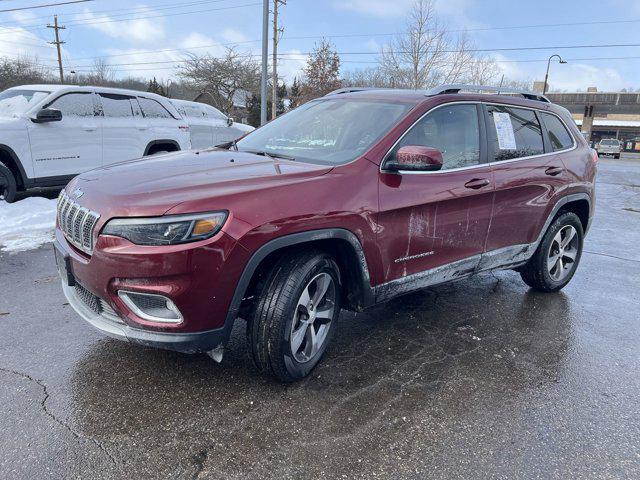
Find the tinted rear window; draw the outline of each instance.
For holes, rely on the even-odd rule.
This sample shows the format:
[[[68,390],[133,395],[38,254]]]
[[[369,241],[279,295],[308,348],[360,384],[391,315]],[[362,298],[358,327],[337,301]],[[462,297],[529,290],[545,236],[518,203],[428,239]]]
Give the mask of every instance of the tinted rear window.
[[[617,146],[619,145],[619,141],[617,140],[613,140],[609,139],[607,140],[603,140],[599,143],[602,145],[611,146]]]
[[[498,161],[531,156],[545,153],[541,127],[533,110],[494,105],[487,106],[490,119],[490,129],[493,134],[493,145],[494,159]]]
[[[548,133],[553,150],[556,151],[567,149],[573,147],[573,139],[561,120],[554,115],[546,113],[539,113],[541,114]]]

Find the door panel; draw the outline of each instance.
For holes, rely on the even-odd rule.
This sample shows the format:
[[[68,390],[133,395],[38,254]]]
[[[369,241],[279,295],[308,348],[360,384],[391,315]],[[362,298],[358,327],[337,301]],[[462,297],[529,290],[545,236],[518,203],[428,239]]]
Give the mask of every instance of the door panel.
[[[487,251],[518,245],[529,244],[536,240],[540,227],[546,219],[550,201],[565,181],[564,167],[558,154],[543,154],[549,151],[549,146],[545,138],[537,115],[534,110],[492,105],[487,105],[486,109],[489,146],[495,183],[495,195],[493,216],[487,240]],[[493,112],[509,115],[516,148],[502,148],[497,137]]]
[[[491,217],[493,197],[493,180],[491,168],[486,162],[486,143],[484,139],[484,122],[480,107],[475,104],[445,104],[430,111],[408,130],[386,158],[390,159],[396,150],[405,145],[420,145],[438,149],[443,153],[443,168],[437,172],[409,173],[381,173],[379,186],[379,240],[384,266],[384,282],[401,281],[407,277],[456,262],[465,265],[449,273],[455,276],[463,276],[475,268],[483,251]]]
[[[101,101],[103,116],[101,116],[103,136],[103,164],[106,165],[139,157],[143,155],[146,144],[144,136],[140,134],[140,128],[144,126],[142,117],[134,115],[134,105],[131,101],[136,99],[130,96],[101,93],[97,95]]]
[[[102,165],[102,132],[96,116],[93,94],[88,92],[63,94],[45,107],[61,110],[62,114],[62,120],[57,122],[37,123],[29,122],[29,135],[35,175],[39,178],[77,174]]]

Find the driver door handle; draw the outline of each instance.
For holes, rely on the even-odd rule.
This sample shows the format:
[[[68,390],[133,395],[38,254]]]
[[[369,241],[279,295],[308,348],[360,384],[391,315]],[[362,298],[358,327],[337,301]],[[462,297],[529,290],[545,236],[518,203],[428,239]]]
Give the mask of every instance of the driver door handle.
[[[465,183],[464,185],[466,188],[475,189],[479,189],[489,185],[490,183],[491,182],[487,179],[482,178],[478,179],[473,179]]]
[[[556,176],[562,173],[563,169],[561,167],[557,167],[551,166],[553,167],[549,167],[545,170],[545,174],[548,175],[552,176]]]

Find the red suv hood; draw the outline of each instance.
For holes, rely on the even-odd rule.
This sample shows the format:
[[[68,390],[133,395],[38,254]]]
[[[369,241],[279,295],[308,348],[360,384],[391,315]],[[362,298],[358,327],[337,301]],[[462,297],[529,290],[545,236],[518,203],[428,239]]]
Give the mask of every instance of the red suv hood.
[[[69,184],[66,191],[73,192],[80,188],[83,193],[79,201],[82,205],[101,214],[104,220],[116,216],[134,216],[161,215],[180,203],[192,202],[279,186],[286,183],[300,181],[327,173],[332,167],[281,160],[243,152],[211,150],[197,152],[191,151],[166,154],[117,164],[89,171],[80,175]]]

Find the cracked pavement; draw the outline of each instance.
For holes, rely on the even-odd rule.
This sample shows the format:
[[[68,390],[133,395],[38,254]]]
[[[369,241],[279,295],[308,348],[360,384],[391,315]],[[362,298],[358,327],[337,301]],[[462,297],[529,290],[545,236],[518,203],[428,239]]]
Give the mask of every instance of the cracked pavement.
[[[83,323],[64,301],[55,268],[51,246],[28,252],[0,255],[0,473],[2,478],[360,478],[637,478],[640,474],[640,327],[638,323],[640,300],[640,160],[602,160],[599,167],[597,213],[579,269],[570,285],[557,295],[530,292],[515,272],[495,272],[399,298],[361,314],[343,312],[335,337],[324,360],[307,380],[288,387],[260,377],[253,368],[244,343],[244,324],[239,321],[222,365],[204,356],[190,356],[133,346],[104,337]]]

